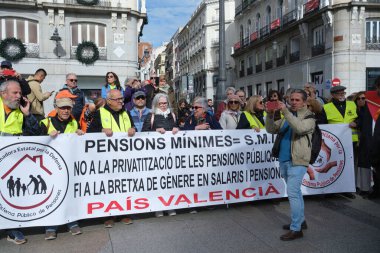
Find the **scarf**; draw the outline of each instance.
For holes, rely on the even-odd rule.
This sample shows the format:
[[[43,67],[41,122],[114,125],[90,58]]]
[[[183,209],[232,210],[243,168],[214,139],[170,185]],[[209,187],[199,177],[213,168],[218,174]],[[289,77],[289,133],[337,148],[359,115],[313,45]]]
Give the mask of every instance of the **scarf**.
[[[158,109],[156,109],[155,114],[156,115],[161,115],[165,118],[167,118],[167,116],[171,113],[169,109],[165,110],[167,111],[162,111]]]

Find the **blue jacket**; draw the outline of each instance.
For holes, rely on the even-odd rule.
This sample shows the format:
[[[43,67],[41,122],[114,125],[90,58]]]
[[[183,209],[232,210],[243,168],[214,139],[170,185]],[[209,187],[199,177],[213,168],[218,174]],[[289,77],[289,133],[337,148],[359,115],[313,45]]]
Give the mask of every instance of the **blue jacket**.
[[[101,93],[101,97],[104,99],[106,99],[107,94],[110,90],[110,88],[109,84],[105,84],[107,85],[102,86]],[[124,97],[124,90],[121,86],[120,89],[120,90],[123,97]]]
[[[140,116],[139,110],[134,107],[130,110],[130,114],[134,123],[135,126],[138,132],[141,132],[142,130],[143,125],[144,121],[147,116],[151,111],[152,110],[146,107],[143,109],[141,117]]]
[[[216,119],[215,116],[213,116],[208,113],[206,113],[206,123],[210,124],[209,125],[211,130],[220,129],[222,129],[221,125],[219,123]],[[195,128],[198,124],[196,119],[195,119],[194,115],[191,115],[186,121],[183,130],[195,130]]]

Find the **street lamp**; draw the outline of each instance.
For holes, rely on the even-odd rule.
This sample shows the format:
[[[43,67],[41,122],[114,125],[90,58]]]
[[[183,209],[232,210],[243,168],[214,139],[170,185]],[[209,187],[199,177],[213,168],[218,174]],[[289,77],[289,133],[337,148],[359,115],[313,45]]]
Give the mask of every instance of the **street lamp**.
[[[58,46],[59,42],[60,41],[62,40],[60,36],[59,35],[57,27],[56,27],[54,31],[52,37],[51,35],[50,40],[55,41],[56,43],[56,50],[58,58],[60,58]]]

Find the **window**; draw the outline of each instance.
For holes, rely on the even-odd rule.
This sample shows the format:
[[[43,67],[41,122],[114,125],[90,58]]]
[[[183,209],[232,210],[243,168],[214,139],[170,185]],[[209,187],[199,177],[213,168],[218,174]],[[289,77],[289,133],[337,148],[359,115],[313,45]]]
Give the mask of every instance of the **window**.
[[[272,60],[273,50],[272,52],[272,48],[271,46],[265,49],[265,61],[267,62]]]
[[[95,43],[98,47],[106,47],[106,26],[102,24],[90,23],[73,23],[71,26],[72,40],[71,44],[72,46],[76,46],[83,41],[91,41]]]
[[[277,14],[277,18],[282,18],[283,3],[283,0],[278,0]]]
[[[379,43],[380,41],[380,21],[376,20],[371,20],[373,21],[366,21],[366,42],[369,43]]]
[[[266,13],[266,25],[270,25],[271,21],[271,7],[269,6],[267,6]]]
[[[240,27],[240,41],[242,42],[244,39],[244,29],[242,24]]]
[[[324,26],[319,26],[313,30],[313,46],[319,45],[323,45],[325,42],[325,35]]]
[[[245,70],[244,72],[245,65],[245,61],[243,60],[240,61],[240,66],[239,77],[244,77],[244,74]]]
[[[300,38],[298,37],[294,38],[291,39],[290,48],[291,53],[290,51],[291,55],[292,54],[300,51]]]
[[[246,36],[244,37],[249,37],[251,32],[251,20],[249,19],[247,23],[246,34]]]
[[[38,38],[38,22],[32,20],[20,18],[9,17],[5,17],[0,19],[0,39],[3,39],[13,37],[20,39],[23,43],[27,44],[32,43],[37,44],[39,43]]]
[[[256,18],[256,30],[258,33],[261,27],[261,18],[260,13],[257,13]]]

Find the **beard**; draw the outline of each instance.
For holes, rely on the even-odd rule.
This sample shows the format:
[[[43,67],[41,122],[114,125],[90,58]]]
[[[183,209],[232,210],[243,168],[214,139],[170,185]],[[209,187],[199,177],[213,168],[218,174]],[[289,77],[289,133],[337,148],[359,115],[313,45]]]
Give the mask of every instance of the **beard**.
[[[20,102],[18,101],[8,102],[10,101],[4,101],[5,104],[11,109],[18,109],[20,105]]]

